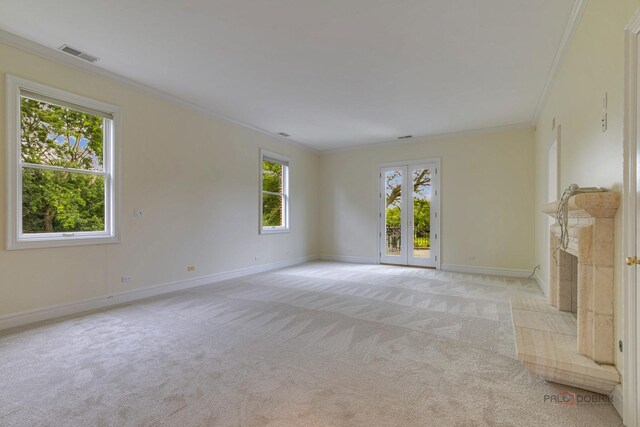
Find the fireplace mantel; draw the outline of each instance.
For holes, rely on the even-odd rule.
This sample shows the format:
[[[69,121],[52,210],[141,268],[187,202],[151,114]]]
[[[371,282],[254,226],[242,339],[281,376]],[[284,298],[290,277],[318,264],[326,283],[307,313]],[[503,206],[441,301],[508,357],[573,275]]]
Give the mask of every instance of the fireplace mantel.
[[[549,300],[547,305],[540,299],[512,299],[512,311],[518,358],[533,372],[551,381],[570,385],[602,393],[609,393],[619,381],[619,374],[613,365],[614,361],[614,274],[613,264],[614,250],[614,218],[620,203],[620,194],[616,192],[579,193],[570,198],[567,205],[568,217],[567,225],[568,247],[559,251],[561,227],[556,223],[550,226],[550,246],[549,251],[550,267]],[[555,218],[559,201],[545,204],[542,211]],[[572,284],[577,285],[577,302],[573,296]],[[576,315],[571,314],[574,305]]]
[[[568,207],[569,217],[580,218],[614,218],[619,207],[620,203],[620,192],[608,192],[586,193],[576,194],[570,198],[567,205]],[[555,201],[544,205],[542,211],[553,217],[555,217],[559,203],[559,201]]]

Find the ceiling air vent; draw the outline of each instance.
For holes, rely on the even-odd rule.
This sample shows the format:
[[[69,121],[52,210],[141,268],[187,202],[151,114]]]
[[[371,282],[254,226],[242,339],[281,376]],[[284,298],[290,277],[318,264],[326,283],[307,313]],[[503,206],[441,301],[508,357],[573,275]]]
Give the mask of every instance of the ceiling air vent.
[[[290,135],[284,132],[279,132],[278,135],[285,137],[290,137]]]
[[[86,61],[92,63],[96,62],[99,58],[69,46],[65,44],[66,45],[63,45],[58,49],[68,54]]]
[[[400,139],[399,140],[412,138],[412,135],[404,135],[406,136],[401,136],[396,139]]]

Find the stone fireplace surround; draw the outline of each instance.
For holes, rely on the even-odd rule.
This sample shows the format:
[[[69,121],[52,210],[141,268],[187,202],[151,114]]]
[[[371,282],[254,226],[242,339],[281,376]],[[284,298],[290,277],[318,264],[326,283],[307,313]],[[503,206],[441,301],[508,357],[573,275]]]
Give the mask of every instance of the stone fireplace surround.
[[[550,267],[549,299],[548,304],[538,298],[511,298],[517,358],[532,372],[552,381],[606,394],[611,392],[621,378],[613,365],[616,346],[614,342],[614,290],[613,286],[614,228],[613,220],[620,203],[620,196],[618,192],[578,193],[571,197],[568,204],[568,226],[569,244],[566,250],[557,250],[560,242],[560,226],[556,223],[552,225],[549,251]],[[544,205],[543,211],[554,218],[559,201]],[[572,311],[572,284],[574,280],[577,285],[577,304],[575,317]],[[572,256],[577,257],[577,265]]]

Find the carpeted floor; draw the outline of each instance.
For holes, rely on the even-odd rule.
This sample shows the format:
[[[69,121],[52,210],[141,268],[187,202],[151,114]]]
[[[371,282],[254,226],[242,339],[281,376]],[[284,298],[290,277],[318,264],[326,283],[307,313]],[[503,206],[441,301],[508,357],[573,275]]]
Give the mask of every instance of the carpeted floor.
[[[206,286],[79,317],[0,333],[0,425],[5,426],[476,426],[619,426],[622,422],[610,403],[584,404],[568,407],[545,402],[545,397],[569,390],[585,396],[589,393],[546,382],[529,374],[515,358],[509,304],[511,294],[541,295],[534,281],[386,266],[372,266],[317,262]]]

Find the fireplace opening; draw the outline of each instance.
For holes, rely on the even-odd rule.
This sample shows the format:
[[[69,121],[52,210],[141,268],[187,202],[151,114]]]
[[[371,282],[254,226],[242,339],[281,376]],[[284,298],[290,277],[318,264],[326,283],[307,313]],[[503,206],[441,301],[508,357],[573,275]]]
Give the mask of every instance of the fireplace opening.
[[[558,308],[562,311],[570,312],[577,316],[578,300],[578,257],[562,250],[559,250],[557,260],[559,279],[559,303]]]

